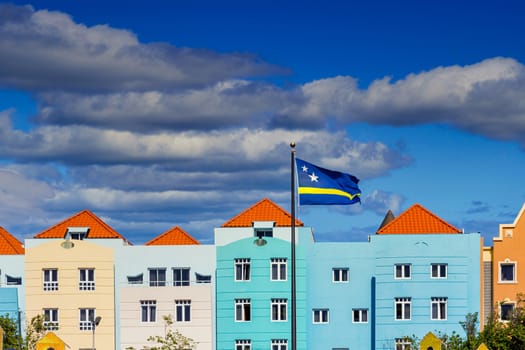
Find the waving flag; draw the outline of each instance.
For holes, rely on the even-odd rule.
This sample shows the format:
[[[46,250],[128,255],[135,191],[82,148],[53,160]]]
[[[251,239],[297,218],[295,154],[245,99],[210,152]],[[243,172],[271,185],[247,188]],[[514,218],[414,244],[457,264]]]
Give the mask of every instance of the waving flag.
[[[352,175],[326,169],[307,162],[296,157],[299,200],[301,205],[346,205],[360,203],[360,199],[361,191],[358,186],[359,179]]]

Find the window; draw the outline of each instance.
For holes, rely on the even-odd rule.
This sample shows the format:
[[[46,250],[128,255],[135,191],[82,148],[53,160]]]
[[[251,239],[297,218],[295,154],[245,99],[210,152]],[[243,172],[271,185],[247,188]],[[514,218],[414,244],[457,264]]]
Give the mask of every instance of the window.
[[[273,237],[273,229],[269,228],[265,229],[255,229],[254,232],[255,237],[261,238],[266,237]]]
[[[235,350],[251,350],[251,340],[243,339],[241,340],[236,340],[235,343]]]
[[[516,273],[515,268],[516,264],[513,262],[501,262],[499,263],[500,269],[499,278],[499,282],[508,283],[516,282],[516,277],[515,279]]]
[[[396,338],[395,341],[395,350],[410,350],[411,348],[411,343],[409,339],[403,338]]]
[[[271,350],[288,350],[288,341],[285,339],[272,339],[271,344]]]
[[[506,302],[500,304],[500,320],[505,321],[509,321],[511,318],[513,310],[514,312],[515,305],[514,303]]]
[[[164,268],[151,268],[153,269],[149,269],[149,280],[150,286],[165,286],[166,284],[166,269]]]
[[[395,267],[395,278],[398,279],[410,279],[411,277],[411,264],[396,264]]]
[[[82,290],[95,290],[95,269],[91,268],[81,268],[83,269],[79,269],[79,289]]]
[[[128,284],[142,284],[143,282],[143,275],[141,272],[141,274],[134,276],[127,276]]]
[[[235,299],[235,321],[242,322],[252,321],[251,320],[251,304],[250,299]]]
[[[287,299],[272,299],[271,302],[271,320],[274,321],[286,321],[287,319]]]
[[[211,275],[205,275],[197,273],[195,273],[196,281],[196,283],[211,283]]]
[[[176,286],[189,286],[190,284],[190,268],[173,268],[173,285]]]
[[[347,283],[349,279],[349,269],[347,268],[333,268],[333,282],[336,283]]]
[[[432,297],[431,300],[431,319],[434,320],[446,320],[447,318],[447,302],[448,302],[447,298],[443,297]]]
[[[274,281],[286,281],[287,279],[287,259],[285,258],[272,258],[271,261],[271,280]]]
[[[395,298],[395,319],[398,320],[410,320],[411,318],[411,298],[407,298],[406,297],[402,298]]]
[[[250,299],[235,299],[235,321],[242,322],[251,321],[251,303]]]
[[[43,324],[45,330],[52,331],[57,330],[59,329],[58,318],[58,309],[43,309],[43,315],[44,319]]]
[[[141,306],[141,321],[144,322],[156,322],[156,300],[142,300],[141,302],[140,300]]]
[[[66,234],[66,238],[69,234],[69,237],[73,240],[82,240],[88,237],[89,227],[68,227]]]
[[[22,283],[22,278],[20,277],[14,277],[6,274],[6,284],[9,285],[21,285]]]
[[[190,322],[191,320],[191,300],[175,300],[175,321],[178,322]]]
[[[43,290],[46,291],[54,291],[58,290],[58,270],[56,269],[44,269],[43,272]]]
[[[353,309],[352,312],[353,313],[352,317],[353,323],[367,323],[368,321],[368,309]]]
[[[447,278],[447,271],[448,267],[447,264],[440,264],[434,263],[436,264],[431,264],[431,278],[435,278],[437,279],[442,278]]]
[[[93,328],[93,321],[91,321],[95,319],[95,309],[93,308],[83,308],[79,309],[79,329],[82,331],[91,331]]]
[[[315,324],[324,323],[328,323],[329,321],[329,310],[327,309],[313,309],[313,323]]]
[[[235,259],[235,281],[249,281],[250,279],[250,259],[246,258],[242,258],[244,259]]]

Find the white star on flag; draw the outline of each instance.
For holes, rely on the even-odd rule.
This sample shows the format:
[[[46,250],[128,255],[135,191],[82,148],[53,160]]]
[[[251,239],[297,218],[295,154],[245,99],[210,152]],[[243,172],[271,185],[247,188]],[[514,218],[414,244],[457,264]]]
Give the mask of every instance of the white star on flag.
[[[302,166],[302,171],[305,172],[309,171],[308,170],[308,167],[305,165]]]
[[[320,178],[312,172],[312,174],[307,176],[311,177],[310,178],[311,182],[318,182],[318,178]]]

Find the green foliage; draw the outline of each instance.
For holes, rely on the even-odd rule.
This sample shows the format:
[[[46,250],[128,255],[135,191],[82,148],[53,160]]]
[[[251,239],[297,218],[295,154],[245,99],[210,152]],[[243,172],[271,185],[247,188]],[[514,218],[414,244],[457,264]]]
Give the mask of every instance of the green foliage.
[[[0,315],[0,326],[3,330],[4,334],[3,344],[4,348],[18,348],[21,341],[20,335],[18,331],[17,321],[9,317],[9,314],[5,315]]]
[[[503,322],[499,320],[499,314],[495,313],[492,318],[490,318],[479,336],[479,340],[483,342],[492,350],[506,350],[525,349],[525,304],[524,295],[518,295],[516,306],[512,312],[508,321]]]
[[[475,350],[478,343],[477,335],[478,313],[470,313],[465,316],[465,321],[459,322],[465,332],[467,337],[465,339],[454,331],[451,335],[444,334],[439,332],[435,334],[441,341],[443,349],[452,350]],[[414,335],[405,339],[410,340],[412,349],[419,349],[420,339]]]
[[[37,315],[32,318],[30,322],[26,327],[26,337],[23,343],[23,350],[32,350],[36,349],[36,345],[37,341],[41,339],[46,333],[46,329],[44,325],[44,319],[43,315]]]
[[[181,333],[177,330],[173,331],[168,328],[174,323],[170,315],[166,316],[162,316],[165,324],[165,336],[149,336],[148,341],[157,344],[151,347],[145,348],[151,350],[190,350],[195,349],[197,343],[193,341],[193,339],[186,337]]]

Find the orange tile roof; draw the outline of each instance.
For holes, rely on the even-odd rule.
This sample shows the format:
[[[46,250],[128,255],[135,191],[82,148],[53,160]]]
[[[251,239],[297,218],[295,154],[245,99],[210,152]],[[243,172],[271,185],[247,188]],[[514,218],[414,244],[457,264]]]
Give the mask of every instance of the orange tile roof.
[[[265,198],[228,221],[221,226],[224,227],[252,227],[254,221],[270,221],[275,222],[275,226],[286,227],[291,227],[291,215],[268,198]],[[296,226],[304,226],[303,223],[296,218],[295,223]]]
[[[2,227],[0,227],[0,255],[13,255],[24,254],[24,248],[22,243]]]
[[[89,210],[84,210],[68,218],[61,222],[34,236],[34,238],[65,238],[68,227],[89,227],[89,230],[87,238],[119,238],[128,242],[126,239]]]
[[[377,231],[377,234],[456,234],[461,233],[461,230],[451,225],[428,210],[419,204],[415,204],[404,212]]]
[[[150,246],[153,245],[196,245],[200,244],[199,242],[186,232],[177,226],[172,228],[160,235],[144,244]]]

